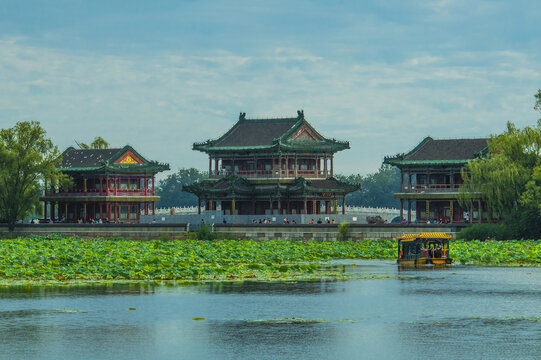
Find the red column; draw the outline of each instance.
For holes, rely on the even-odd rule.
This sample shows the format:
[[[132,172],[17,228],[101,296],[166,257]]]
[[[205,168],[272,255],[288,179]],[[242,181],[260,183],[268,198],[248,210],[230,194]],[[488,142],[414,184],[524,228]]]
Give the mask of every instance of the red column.
[[[113,191],[114,196],[117,196],[117,176],[115,174],[114,178],[114,182]]]
[[[152,215],[155,215],[155,202],[152,202]]]
[[[198,214],[201,214],[201,199],[202,198],[198,197]]]
[[[99,203],[99,207],[100,219],[103,219],[103,209],[102,211],[103,204],[101,203]]]
[[[50,204],[50,209],[51,215],[50,217],[53,222],[54,222],[55,215],[55,211],[54,208],[55,204],[56,203],[52,202]]]
[[[152,196],[155,196],[155,176],[152,176]],[[153,209],[153,215],[154,213],[154,207]]]
[[[45,201],[44,204],[44,219],[47,219],[47,201]]]
[[[212,158],[213,157],[209,156],[209,177],[212,177]]]
[[[149,213],[149,209],[148,202],[146,202],[144,203],[145,209],[145,215],[148,215]]]
[[[145,176],[144,183],[144,196],[147,196],[148,194],[148,177]]]
[[[103,184],[102,183],[103,177],[100,176],[99,178],[100,182],[100,191],[99,193],[101,197],[103,194],[103,190],[102,192],[103,188]]]
[[[342,201],[342,214],[345,215],[346,205],[345,196],[343,196]]]
[[[326,179],[327,175],[327,158],[325,155],[324,160],[324,176]]]
[[[218,158],[215,158],[215,169],[214,169],[216,177],[218,177],[218,162],[219,162]]]
[[[333,160],[334,156],[332,155],[331,154],[330,163],[330,176],[333,177]]]

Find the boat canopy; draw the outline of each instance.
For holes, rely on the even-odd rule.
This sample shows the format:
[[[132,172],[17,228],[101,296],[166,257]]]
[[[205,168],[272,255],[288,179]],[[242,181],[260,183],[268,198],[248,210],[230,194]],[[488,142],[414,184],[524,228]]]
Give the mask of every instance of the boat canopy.
[[[441,232],[422,232],[420,233],[408,234],[404,234],[401,236],[397,237],[397,240],[401,240],[403,242],[411,241],[415,241],[417,239],[446,239],[448,240],[452,238],[452,236],[448,234]]]

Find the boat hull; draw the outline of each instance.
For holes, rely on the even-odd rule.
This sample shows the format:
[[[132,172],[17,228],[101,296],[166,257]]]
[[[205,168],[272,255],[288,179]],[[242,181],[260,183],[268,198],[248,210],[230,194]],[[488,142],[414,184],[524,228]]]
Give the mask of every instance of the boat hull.
[[[451,258],[420,258],[418,259],[399,259],[397,260],[397,264],[405,266],[411,266],[416,267],[414,266],[433,265],[437,265],[442,266],[449,265],[453,262]]]

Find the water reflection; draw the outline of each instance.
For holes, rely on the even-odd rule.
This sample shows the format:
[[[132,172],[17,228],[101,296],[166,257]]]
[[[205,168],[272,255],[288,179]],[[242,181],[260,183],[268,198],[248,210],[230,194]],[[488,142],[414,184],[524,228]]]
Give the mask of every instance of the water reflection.
[[[479,268],[454,266],[442,271],[415,269],[401,272],[393,262],[348,261],[336,263],[344,271],[358,273],[363,280],[269,283],[252,281],[186,284],[162,282],[68,286],[17,286],[0,288],[0,357],[12,359],[57,359],[60,353],[63,358],[164,359],[173,358],[200,359],[217,358],[235,359],[318,358],[377,358],[423,358],[427,356],[439,359],[489,358],[493,359],[532,358],[541,353],[541,268]],[[196,317],[205,318],[200,321],[191,320]]]

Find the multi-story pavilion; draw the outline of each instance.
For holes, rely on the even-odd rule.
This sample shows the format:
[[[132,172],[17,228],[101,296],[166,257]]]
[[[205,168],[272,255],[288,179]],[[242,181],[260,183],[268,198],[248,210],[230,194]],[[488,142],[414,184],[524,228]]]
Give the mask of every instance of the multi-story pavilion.
[[[199,211],[201,211],[201,202],[205,201],[205,210],[216,210],[217,202],[221,202],[221,208],[224,214],[304,214],[337,213],[337,203],[341,202],[345,212],[345,195],[359,188],[334,179],[334,154],[341,150],[349,149],[349,143],[326,138],[316,131],[305,119],[303,111],[298,111],[298,116],[290,118],[256,119],[247,119],[245,113],[241,113],[238,122],[219,139],[193,144],[193,149],[209,154],[209,179],[189,186],[184,186],[183,190],[197,195],[199,200]]]
[[[412,204],[415,204],[416,218],[421,221],[441,221],[450,223],[462,222],[467,219],[472,222],[481,220],[483,205],[480,198],[471,202],[470,206],[464,209],[458,204],[458,191],[463,181],[461,175],[461,168],[468,162],[478,157],[486,156],[488,150],[486,138],[470,139],[458,139],[436,140],[429,136],[408,153],[385,158],[384,163],[396,166],[401,170],[401,188],[399,193],[395,193],[394,197],[400,199],[400,216],[404,219],[404,201],[407,200],[407,219],[411,222]],[[464,217],[464,212],[468,212],[468,216]]]
[[[155,211],[155,202],[161,198],[155,195],[155,174],[161,171],[169,170],[169,165],[147,160],[143,157],[129,145],[122,148],[98,149],[76,149],[70,146],[62,155],[62,163],[58,165],[58,169],[72,178],[72,186],[68,189],[46,187],[45,194],[39,200],[44,201],[45,209],[44,214],[46,219],[49,204],[51,219],[55,220],[55,206],[58,220],[63,218],[66,222],[87,221],[91,219],[100,219],[111,222],[123,222],[138,223],[140,214],[143,209],[145,214],[149,214],[150,208],[153,215]]]

